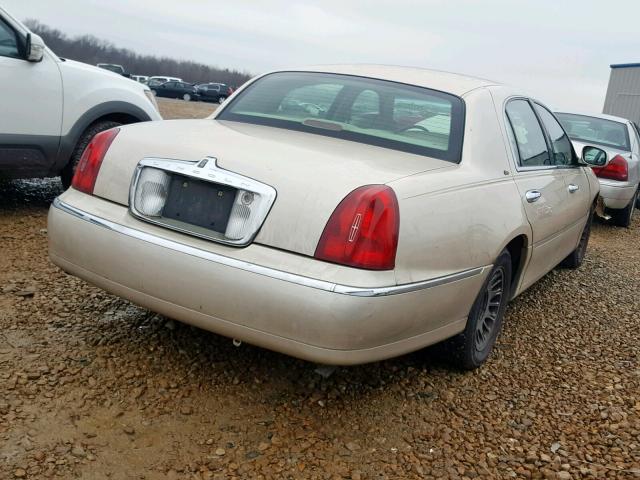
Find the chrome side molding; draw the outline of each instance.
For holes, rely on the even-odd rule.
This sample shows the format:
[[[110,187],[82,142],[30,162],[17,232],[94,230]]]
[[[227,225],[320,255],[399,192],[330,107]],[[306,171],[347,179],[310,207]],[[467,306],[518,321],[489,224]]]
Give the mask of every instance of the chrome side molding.
[[[376,297],[403,294],[436,287],[480,275],[493,265],[472,268],[432,279],[404,284],[379,287],[357,287],[330,282],[299,275],[225,256],[151,234],[101,218],[72,206],[57,198],[53,202],[53,207],[97,226],[146,242],[182,253],[230,267],[307,287],[344,295],[362,297]]]

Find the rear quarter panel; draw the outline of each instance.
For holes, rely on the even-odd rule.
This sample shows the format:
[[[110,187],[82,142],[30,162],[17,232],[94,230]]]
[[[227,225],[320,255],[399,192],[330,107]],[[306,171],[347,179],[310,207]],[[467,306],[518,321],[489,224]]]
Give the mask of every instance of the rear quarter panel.
[[[487,89],[477,89],[464,96],[466,107],[466,122],[462,161],[449,169],[414,175],[391,183],[399,199],[401,220],[398,250],[396,258],[396,277],[399,284],[448,274],[471,268],[492,264],[507,243],[519,235],[531,236],[530,226],[526,220],[518,191],[514,183],[500,124],[491,96]]]

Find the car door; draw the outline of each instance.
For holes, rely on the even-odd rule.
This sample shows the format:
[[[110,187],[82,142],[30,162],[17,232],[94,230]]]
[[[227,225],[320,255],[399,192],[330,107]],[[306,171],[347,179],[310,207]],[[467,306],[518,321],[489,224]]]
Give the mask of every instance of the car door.
[[[174,86],[175,82],[165,82],[164,84],[160,85],[158,91],[160,94],[159,96],[167,98],[174,98],[174,90],[175,90]]]
[[[220,86],[218,85],[213,85],[211,88],[210,93],[210,97],[216,101],[218,101],[220,97]]]
[[[507,102],[505,109],[508,133],[511,141],[515,166],[514,180],[521,197],[522,206],[532,230],[532,254],[523,278],[523,288],[526,288],[557,265],[569,252],[564,253],[566,240],[563,234],[567,223],[563,212],[568,198],[564,177],[552,163],[552,155],[543,129],[530,101],[524,98],[513,98]]]
[[[559,122],[551,112],[541,104],[534,102],[535,109],[545,130],[552,154],[552,162],[558,168],[557,175],[562,175],[568,195],[563,209],[567,223],[567,248],[571,251],[576,248],[590,210],[591,197],[589,181],[584,167],[579,164],[578,159],[567,134]]]
[[[21,31],[9,18],[4,18],[0,9],[0,111],[0,175],[7,177],[18,176],[40,176],[48,173],[56,157],[60,140],[62,119],[62,81],[56,58],[46,49],[41,62],[30,62],[26,60],[26,32]]]
[[[176,82],[176,91],[175,89],[176,98],[182,98],[184,94],[188,93],[191,94],[191,85],[188,84],[183,82]]]

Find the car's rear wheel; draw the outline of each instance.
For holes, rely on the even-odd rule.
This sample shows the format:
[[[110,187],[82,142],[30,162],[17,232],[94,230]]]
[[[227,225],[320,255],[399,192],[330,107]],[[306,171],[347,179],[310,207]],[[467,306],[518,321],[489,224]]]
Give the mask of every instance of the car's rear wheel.
[[[218,103],[221,104],[226,100],[226,97],[225,96],[221,96],[220,98],[219,96]]]
[[[591,210],[589,217],[581,235],[580,240],[576,249],[563,260],[560,264],[561,267],[574,269],[579,267],[583,262],[586,252],[590,236],[591,228],[593,220],[594,210]]]
[[[183,95],[183,100],[186,101],[190,101],[191,99],[191,95],[186,93],[186,94]]]
[[[618,226],[628,228],[631,224],[633,216],[638,200],[638,191],[636,191],[634,196],[626,207],[622,209],[608,209],[607,212],[612,218],[613,223]]]
[[[67,164],[63,169],[61,173],[61,180],[64,188],[66,189],[70,187],[76,167],[85,149],[93,137],[101,132],[118,126],[122,124],[112,121],[105,121],[96,122],[88,127],[82,134],[79,139]]]
[[[486,361],[492,350],[501,329],[504,316],[511,292],[512,267],[511,256],[507,250],[503,250],[496,261],[471,309],[464,332],[447,341],[446,349],[452,361],[461,368],[469,370],[477,368]]]

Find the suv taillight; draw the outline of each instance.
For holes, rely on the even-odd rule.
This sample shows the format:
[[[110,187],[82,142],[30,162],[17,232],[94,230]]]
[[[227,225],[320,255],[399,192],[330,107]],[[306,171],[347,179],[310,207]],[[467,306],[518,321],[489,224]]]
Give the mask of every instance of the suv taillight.
[[[592,169],[597,177],[621,181],[628,181],[628,164],[626,159],[619,155],[616,155],[609,163],[606,167],[593,167]]]
[[[399,222],[399,210],[396,195],[390,187],[383,185],[368,185],[356,189],[347,195],[336,208],[325,227],[316,249],[314,257],[321,260],[354,267],[373,270],[389,270],[394,268],[398,240]]]
[[[85,193],[92,194],[100,167],[105,155],[111,144],[119,132],[119,128],[113,128],[99,133],[95,135],[85,149],[77,165],[72,182],[72,187]]]

